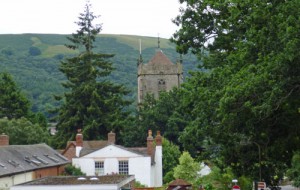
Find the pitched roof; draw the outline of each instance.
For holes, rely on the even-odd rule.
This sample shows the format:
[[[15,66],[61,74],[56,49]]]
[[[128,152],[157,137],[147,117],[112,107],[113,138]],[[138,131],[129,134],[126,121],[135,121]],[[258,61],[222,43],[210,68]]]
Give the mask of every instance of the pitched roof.
[[[119,145],[111,144],[106,144],[105,146],[97,148],[87,148],[83,147],[80,153],[80,157],[84,156],[91,153],[99,150],[106,147],[107,146],[114,146],[127,151],[135,153],[141,155],[145,156],[146,154],[147,156],[147,149],[146,147],[134,148],[127,148],[123,146]]]
[[[151,59],[148,63],[150,65],[173,65],[173,64],[167,56],[161,51],[157,51],[156,53]]]
[[[33,171],[38,169],[51,167],[56,166],[64,165],[69,163],[68,159],[60,154],[49,146],[45,144],[37,144],[33,145],[14,145],[4,146],[0,147],[0,176],[3,176],[15,174],[23,172]]]
[[[90,148],[92,149],[97,148],[101,148],[105,147],[108,143],[108,141],[104,140],[92,140],[90,141],[83,141],[83,148]],[[67,145],[71,144],[72,142],[75,146],[76,145],[76,141],[69,141]]]

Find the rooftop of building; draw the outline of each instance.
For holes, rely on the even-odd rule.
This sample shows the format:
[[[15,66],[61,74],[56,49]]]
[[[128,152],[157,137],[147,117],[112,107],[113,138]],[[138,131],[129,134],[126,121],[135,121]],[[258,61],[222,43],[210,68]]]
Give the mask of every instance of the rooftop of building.
[[[63,165],[69,163],[68,159],[60,154],[49,146],[45,144],[35,144],[33,145],[16,145],[0,146],[0,176],[5,176],[24,172],[33,171],[38,169],[51,167]]]
[[[88,185],[95,184],[104,184],[108,185],[113,184],[118,184],[126,180],[127,181],[129,182],[135,179],[133,175],[105,175],[103,176],[51,176],[42,178],[28,182],[19,185],[25,186],[36,185],[77,185],[90,184]]]

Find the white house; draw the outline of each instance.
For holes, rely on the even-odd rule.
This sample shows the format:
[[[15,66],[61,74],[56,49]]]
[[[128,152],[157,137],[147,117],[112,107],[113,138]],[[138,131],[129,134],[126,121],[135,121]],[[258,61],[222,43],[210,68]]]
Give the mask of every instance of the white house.
[[[135,176],[135,180],[149,187],[158,187],[162,186],[162,138],[158,130],[155,140],[156,147],[154,145],[154,141],[151,130],[149,130],[147,140],[147,147],[128,148],[118,145],[114,144],[115,140],[115,134],[111,132],[108,135],[108,142],[106,146],[102,147],[96,149],[84,148],[82,134],[78,133],[76,137],[76,156],[72,160],[72,164],[80,169],[89,176],[101,176],[109,174],[116,174],[133,175]]]

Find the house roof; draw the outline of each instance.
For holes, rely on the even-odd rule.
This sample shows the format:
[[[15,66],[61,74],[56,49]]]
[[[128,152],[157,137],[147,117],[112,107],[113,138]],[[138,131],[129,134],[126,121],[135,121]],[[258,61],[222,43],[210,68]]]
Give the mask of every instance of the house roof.
[[[157,51],[156,53],[151,59],[148,63],[150,65],[173,65],[173,64],[167,56],[160,50],[161,51]]]
[[[104,140],[94,140],[90,141],[83,141],[83,148],[88,148],[92,149],[99,148],[97,149],[105,147],[108,143],[108,141]],[[68,145],[71,143],[74,143],[72,144],[76,145],[76,141],[70,141],[69,140]]]
[[[146,147],[132,148],[127,148],[123,146],[119,145],[111,144],[106,144],[105,146],[97,148],[85,148],[83,147],[80,153],[80,157],[84,156],[91,153],[99,150],[108,146],[114,146],[127,151],[135,153],[141,155],[145,156],[149,154],[147,154],[147,149]]]
[[[38,169],[51,167],[56,166],[64,165],[69,163],[68,159],[60,154],[49,146],[45,144],[37,144],[33,145],[18,145],[0,146],[0,176],[3,176],[15,174],[23,172],[33,171]]]
[[[103,176],[85,176],[81,177],[77,176],[50,176],[31,181],[21,184],[18,186],[42,185],[74,185],[93,184],[119,184],[122,182],[126,181],[127,183],[135,179],[133,175],[105,175]]]

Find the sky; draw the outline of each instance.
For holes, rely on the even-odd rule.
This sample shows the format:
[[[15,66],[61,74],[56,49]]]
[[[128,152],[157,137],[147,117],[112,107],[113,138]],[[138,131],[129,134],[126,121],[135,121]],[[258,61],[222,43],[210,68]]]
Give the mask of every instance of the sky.
[[[179,8],[183,5],[180,5],[179,0],[90,0],[92,7],[92,11],[96,15],[100,15],[100,17],[95,24],[102,23],[102,30],[99,34],[123,34],[155,37],[170,38],[172,35],[178,28],[171,20],[175,18],[179,13]],[[84,12],[84,5],[86,4],[86,0],[0,0],[0,34],[42,33],[49,34],[67,34],[76,33],[78,27],[74,22],[78,21],[79,14]]]

